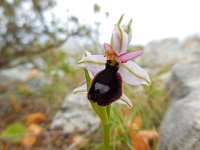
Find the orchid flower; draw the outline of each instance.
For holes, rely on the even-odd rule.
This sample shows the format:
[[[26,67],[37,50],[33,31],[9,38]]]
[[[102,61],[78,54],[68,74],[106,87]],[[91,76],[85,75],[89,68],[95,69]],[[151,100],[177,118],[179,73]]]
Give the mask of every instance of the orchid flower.
[[[143,84],[150,85],[151,83],[149,76],[141,67],[131,60],[142,55],[144,51],[140,50],[131,52],[125,52],[127,51],[131,36],[129,36],[129,33],[125,32],[124,29],[117,24],[114,29],[112,35],[111,42],[110,46],[108,43],[104,43],[104,46],[106,57],[103,55],[92,55],[88,52],[84,55],[80,61],[78,62],[79,66],[86,68],[90,73],[91,79],[95,76],[105,68],[105,64],[109,61],[111,66],[117,63],[119,67],[118,72],[121,75],[122,81],[128,84],[133,85],[138,85]],[[128,97],[123,93],[122,93],[119,98],[119,99],[130,107],[132,107],[132,105]],[[86,93],[87,91],[86,85],[82,85],[76,89],[75,88],[74,93]],[[101,86],[104,93],[110,89],[106,86],[102,87],[102,85],[97,83],[96,88],[95,86],[96,89],[101,88]],[[102,103],[97,103],[100,104]]]
[[[93,55],[89,52],[85,52],[81,60],[78,62],[79,66],[83,67],[85,75],[86,83],[80,86],[74,90],[74,93],[87,93],[87,96],[91,103],[92,108],[96,112],[100,119],[102,123],[104,136],[104,150],[110,150],[110,121],[109,123],[111,105],[109,105],[113,102],[122,102],[129,106],[127,107],[132,107],[132,104],[128,97],[123,93],[122,86],[122,82],[132,85],[138,85],[143,84],[150,85],[151,83],[150,79],[147,73],[142,68],[132,61],[134,58],[138,57],[144,53],[140,50],[131,52],[126,52],[132,36],[131,31],[131,25],[132,21],[129,22],[128,26],[121,27],[120,24],[123,18],[123,14],[119,20],[113,31],[110,44],[104,42],[105,55]]]

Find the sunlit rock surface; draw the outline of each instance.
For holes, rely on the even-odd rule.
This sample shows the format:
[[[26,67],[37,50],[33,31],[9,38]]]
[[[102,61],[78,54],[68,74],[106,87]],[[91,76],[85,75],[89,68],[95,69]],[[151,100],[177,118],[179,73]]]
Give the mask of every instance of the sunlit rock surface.
[[[200,45],[200,37],[198,36],[192,36],[194,37],[189,37],[189,38],[183,41],[179,41],[176,39],[171,38],[162,40],[160,41],[155,41],[151,42],[144,47],[144,52],[143,57],[140,57],[141,64],[142,62],[145,66],[153,68],[154,67],[172,66],[175,64],[182,62],[189,62],[193,60],[196,60],[200,58],[200,49],[199,51]]]
[[[190,61],[192,62],[185,63],[181,63],[174,66],[172,70],[172,75],[170,80],[168,84],[168,89],[173,89],[170,94],[170,103],[174,101],[178,100],[188,95],[188,94],[196,89],[200,89],[200,61]]]
[[[141,57],[143,63],[148,67],[152,67],[163,66],[170,65],[174,63],[179,60],[184,59],[181,57],[183,57],[181,53],[180,46],[180,42],[176,39],[163,39],[165,40],[151,42],[145,46],[144,51],[143,57]]]
[[[181,61],[177,61],[170,72],[171,72],[171,76],[169,80],[167,85],[168,91],[171,91],[169,96],[170,96],[168,108],[162,122],[160,127],[159,146],[158,150],[200,150],[200,58],[200,38],[194,37],[183,41],[180,48],[185,56],[190,59],[184,59]]]
[[[66,96],[66,97],[63,104],[61,109],[56,115],[51,124],[50,128],[53,129],[57,129],[61,130],[65,133],[68,134],[78,132],[82,132],[87,131],[94,126],[95,126],[100,124],[100,120],[98,118],[94,113],[88,100],[87,99],[86,95],[76,95],[72,94],[68,96]]]
[[[175,102],[171,105],[166,113],[160,129],[160,133],[159,150],[200,150],[200,90],[195,90],[185,97]]]
[[[0,69],[0,85],[3,86],[9,86],[18,83],[26,83],[30,90],[30,91],[35,92],[39,90],[40,90],[40,88],[46,85],[51,83],[51,80],[45,76],[43,72],[40,70],[43,70],[45,68],[45,64],[43,59],[41,58],[37,58],[32,61],[33,62],[28,62],[24,64],[18,65],[16,67],[10,68],[6,68]]]

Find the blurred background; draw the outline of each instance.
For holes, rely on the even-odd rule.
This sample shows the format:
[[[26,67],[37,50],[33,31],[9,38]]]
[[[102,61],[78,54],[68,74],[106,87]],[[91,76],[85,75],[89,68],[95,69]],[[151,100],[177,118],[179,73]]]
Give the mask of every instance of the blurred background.
[[[149,1],[141,0],[128,1],[128,0],[119,1],[75,0],[71,1],[53,0],[0,0],[0,150],[7,150],[35,149],[40,150],[68,150],[72,149],[83,150],[102,150],[102,137],[100,123],[98,119],[91,109],[90,104],[84,95],[78,96],[73,94],[73,89],[80,85],[84,78],[82,69],[78,67],[76,63],[82,56],[83,52],[87,50],[95,54],[104,54],[103,43],[109,43],[114,26],[117,22],[121,14],[125,14],[122,24],[126,24],[131,18],[133,21],[132,25],[133,35],[129,50],[133,50],[140,49],[144,50],[144,55],[135,61],[149,73],[153,84],[149,87],[145,86],[130,86],[124,85],[124,90],[134,103],[134,107],[131,110],[119,105],[115,105],[112,110],[111,125],[112,123],[112,149],[121,150],[131,149],[142,150],[154,150],[158,149],[158,137],[163,118],[165,113],[172,104],[177,100],[187,95],[189,90],[199,86],[199,82],[195,83],[195,87],[191,86],[187,81],[200,79],[195,75],[199,73],[199,63],[196,64],[200,55],[200,39],[199,35],[200,31],[200,23],[199,16],[200,12],[198,0],[170,0],[166,1],[154,0]],[[189,80],[186,75],[191,67],[194,74]],[[179,68],[183,68],[181,63],[187,63],[188,70],[179,70]],[[180,87],[179,83],[183,84],[188,90],[177,89]],[[180,72],[184,75],[179,77]]]

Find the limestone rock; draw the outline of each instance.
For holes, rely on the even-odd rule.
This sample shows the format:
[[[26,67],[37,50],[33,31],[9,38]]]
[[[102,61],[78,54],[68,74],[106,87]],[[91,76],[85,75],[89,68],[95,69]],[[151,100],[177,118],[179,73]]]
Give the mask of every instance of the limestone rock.
[[[52,122],[50,128],[53,129],[59,129],[63,130],[63,132],[68,134],[76,132],[83,132],[88,130],[93,126],[100,124],[100,120],[98,118],[94,113],[91,108],[90,104],[86,97],[86,95],[76,95],[72,94],[68,96],[67,95],[62,106],[61,111],[58,112]]]
[[[200,37],[198,36],[193,36],[183,41],[179,41],[176,39],[171,38],[158,41],[151,42],[145,46],[144,51],[143,57],[140,57],[139,60],[145,65],[152,68],[155,67],[172,66],[175,64],[182,62],[187,62],[199,60],[200,56],[200,50],[199,52],[200,44]]]
[[[22,67],[18,67],[14,68],[2,69],[0,71],[0,83],[4,85],[8,85],[14,82],[18,81],[23,82],[28,80],[28,74],[29,70],[21,68]]]
[[[29,88],[30,91],[35,92],[39,90],[40,90],[41,87],[51,83],[51,80],[45,76],[43,72],[39,70],[34,68],[33,64],[29,63],[26,64],[17,66],[17,67],[12,68],[0,69],[0,85],[3,86],[9,86],[13,84],[20,83],[26,83]]]
[[[174,100],[178,100],[184,97],[190,93],[192,91],[200,88],[200,62],[197,61],[195,62],[180,63],[174,66],[172,70],[172,75],[168,85],[169,90],[171,90],[170,98],[171,98],[170,102],[173,102]]]
[[[172,70],[172,74],[170,79],[168,83],[168,91],[170,91],[170,104],[167,111],[161,124],[160,131],[159,150],[200,150],[200,89],[200,64],[198,50],[200,46],[199,41],[193,41],[191,40],[185,41],[181,48],[185,53],[186,55],[190,56],[191,59],[176,63]]]
[[[180,45],[179,41],[176,39],[167,39],[159,41],[151,42],[145,46],[144,51],[145,52],[141,58],[142,63],[143,63],[148,67],[152,67],[163,66],[170,65],[181,59],[182,59],[183,55],[181,54]]]
[[[160,131],[159,150],[200,150],[200,90],[196,90],[192,92],[187,96],[173,103],[169,108],[165,116],[160,129]]]
[[[177,58],[184,54],[185,58],[180,60],[176,62],[171,71],[171,77],[167,83],[167,87],[170,94],[169,105],[163,120],[160,127],[159,146],[158,150],[200,150],[200,89],[200,59],[199,61],[200,55],[200,37],[196,36],[197,37],[191,37],[179,44],[179,48],[181,51],[181,55],[176,55]],[[168,57],[165,58],[168,59]]]

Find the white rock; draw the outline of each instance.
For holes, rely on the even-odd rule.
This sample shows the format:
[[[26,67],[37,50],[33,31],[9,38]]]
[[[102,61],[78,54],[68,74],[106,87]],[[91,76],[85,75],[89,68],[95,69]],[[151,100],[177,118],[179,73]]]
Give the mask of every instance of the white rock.
[[[9,85],[10,83],[18,81],[23,82],[28,80],[28,78],[29,70],[17,67],[17,68],[1,69],[0,72],[0,80],[1,84]]]
[[[16,83],[27,83],[27,85],[31,91],[35,92],[39,90],[40,90],[41,87],[51,83],[51,80],[46,77],[43,72],[37,69],[34,69],[30,62],[26,64],[22,65],[12,68],[0,69],[0,81],[1,85],[5,86],[9,86]]]
[[[196,61],[198,62],[194,62],[180,63],[174,66],[172,70],[172,75],[170,80],[169,81],[168,85],[168,89],[171,90],[170,97],[171,98],[170,102],[172,102],[176,100],[178,100],[184,97],[190,93],[192,91],[200,88],[200,62]]]
[[[152,42],[145,46],[144,51],[144,53],[142,57],[141,56],[141,60],[146,66],[150,67],[165,66],[170,65],[174,63],[178,60],[182,59],[183,55],[181,55],[180,44],[178,40],[176,39],[166,39],[164,40]]]
[[[85,95],[76,95],[72,94],[68,96],[67,95],[62,106],[62,110],[58,112],[53,120],[50,127],[51,129],[55,129],[59,128],[59,129],[63,130],[64,133],[70,134],[76,132],[83,132],[89,130],[92,126],[100,124],[100,121],[98,117],[96,116],[91,108],[90,102],[89,101],[86,97]]]
[[[163,120],[160,127],[159,146],[158,150],[200,150],[200,87],[200,58],[200,36],[191,37],[182,42],[178,43],[174,41],[174,43],[171,41],[172,46],[167,42],[169,44],[167,49],[166,41],[158,43],[156,46],[154,44],[151,48],[152,55],[149,57],[152,59],[146,61],[146,63],[150,63],[151,60],[154,65],[159,65],[160,62],[161,66],[169,65],[172,62],[174,62],[174,67],[172,64],[171,77],[167,82],[167,87],[170,94],[169,105]],[[163,48],[162,44],[164,44],[164,51],[161,52],[158,50]],[[159,60],[152,61],[157,58]],[[160,61],[164,61],[166,63],[163,63]],[[157,50],[153,50],[154,47]],[[153,56],[155,51],[155,57]],[[166,50],[169,49],[169,51]]]
[[[145,46],[144,51],[144,53],[142,57],[139,58],[140,62],[147,66],[152,68],[155,67],[172,66],[175,64],[182,62],[188,62],[196,60],[199,60],[200,56],[200,50],[199,52],[200,44],[200,38],[199,36],[195,36],[189,38],[184,41],[179,41],[176,39],[166,39],[158,41],[151,42]]]
[[[165,116],[161,126],[160,131],[159,150],[200,150],[200,90],[196,90],[192,92],[187,96],[179,100],[174,102],[169,108]]]

